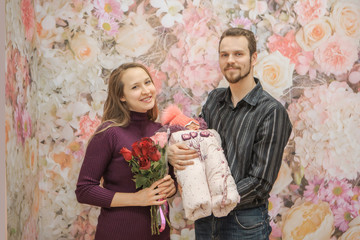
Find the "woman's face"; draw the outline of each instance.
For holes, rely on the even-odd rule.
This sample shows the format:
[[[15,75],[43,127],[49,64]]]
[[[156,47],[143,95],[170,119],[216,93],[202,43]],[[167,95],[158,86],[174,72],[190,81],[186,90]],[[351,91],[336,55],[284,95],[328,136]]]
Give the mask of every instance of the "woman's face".
[[[146,72],[141,68],[138,67],[134,68],[130,68],[126,70],[123,75],[121,80],[125,86],[123,90],[124,96],[120,100],[126,103],[131,111],[144,113],[153,108],[155,103],[156,97],[156,90],[154,85],[152,81]]]

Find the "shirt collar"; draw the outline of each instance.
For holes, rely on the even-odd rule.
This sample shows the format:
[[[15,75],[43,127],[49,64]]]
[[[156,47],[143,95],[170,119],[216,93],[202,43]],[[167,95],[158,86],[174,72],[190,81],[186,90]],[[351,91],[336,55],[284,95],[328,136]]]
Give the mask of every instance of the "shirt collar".
[[[253,106],[255,106],[260,98],[261,95],[263,91],[263,89],[259,80],[259,79],[254,77],[254,78],[256,85],[240,102],[244,101]],[[231,98],[231,94],[230,87],[228,87],[224,95],[218,100],[221,102],[226,102],[232,104]]]

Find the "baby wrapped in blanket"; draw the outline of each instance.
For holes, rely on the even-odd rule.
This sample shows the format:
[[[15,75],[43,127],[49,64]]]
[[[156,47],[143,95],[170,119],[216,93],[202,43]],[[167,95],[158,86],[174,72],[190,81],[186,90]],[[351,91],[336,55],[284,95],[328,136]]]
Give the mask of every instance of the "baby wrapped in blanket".
[[[167,124],[171,126],[181,126],[180,131],[172,132],[170,137],[169,144],[183,142],[191,148],[195,149],[199,153],[199,157],[193,160],[195,164],[187,166],[184,170],[176,170],[175,173],[178,182],[182,189],[181,195],[186,218],[193,221],[208,216],[212,213],[217,217],[222,217],[227,215],[237,204],[240,200],[236,185],[232,176],[226,159],[221,146],[221,140],[219,135],[214,129],[199,129],[200,123],[196,120],[185,116],[176,105],[171,105],[164,110],[161,120],[163,125]]]

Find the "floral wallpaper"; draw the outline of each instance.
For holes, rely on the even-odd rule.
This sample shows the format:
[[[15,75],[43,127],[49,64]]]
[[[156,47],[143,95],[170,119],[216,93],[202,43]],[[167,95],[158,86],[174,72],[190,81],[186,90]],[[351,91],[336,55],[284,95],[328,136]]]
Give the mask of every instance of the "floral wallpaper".
[[[122,63],[132,61],[143,63],[149,68],[157,87],[160,109],[171,103],[178,104],[186,114],[197,116],[211,89],[226,85],[218,66],[218,40],[221,33],[230,26],[250,29],[257,35],[259,59],[254,71],[265,89],[285,105],[293,124],[293,133],[284,154],[282,167],[271,194],[269,209],[272,228],[271,239],[357,239],[360,235],[360,79],[360,2],[356,0],[119,0],[6,0],[6,88],[6,110],[5,115],[8,233],[8,239],[93,239],[99,212],[98,208],[77,203],[74,192],[80,167],[88,139],[100,122],[110,72]],[[173,228],[171,239],[194,239],[194,223],[185,219],[180,196],[172,198],[170,216]]]

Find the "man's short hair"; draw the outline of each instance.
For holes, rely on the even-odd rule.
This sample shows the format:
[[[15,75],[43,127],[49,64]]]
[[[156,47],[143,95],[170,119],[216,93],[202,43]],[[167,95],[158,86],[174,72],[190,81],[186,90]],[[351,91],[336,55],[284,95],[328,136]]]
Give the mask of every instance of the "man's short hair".
[[[252,31],[246,29],[240,28],[230,28],[226,30],[225,30],[221,36],[219,42],[219,52],[220,50],[220,45],[224,37],[238,37],[242,36],[246,38],[248,42],[248,46],[250,54],[251,57],[252,55],[252,54],[256,52],[256,42],[255,37]]]

